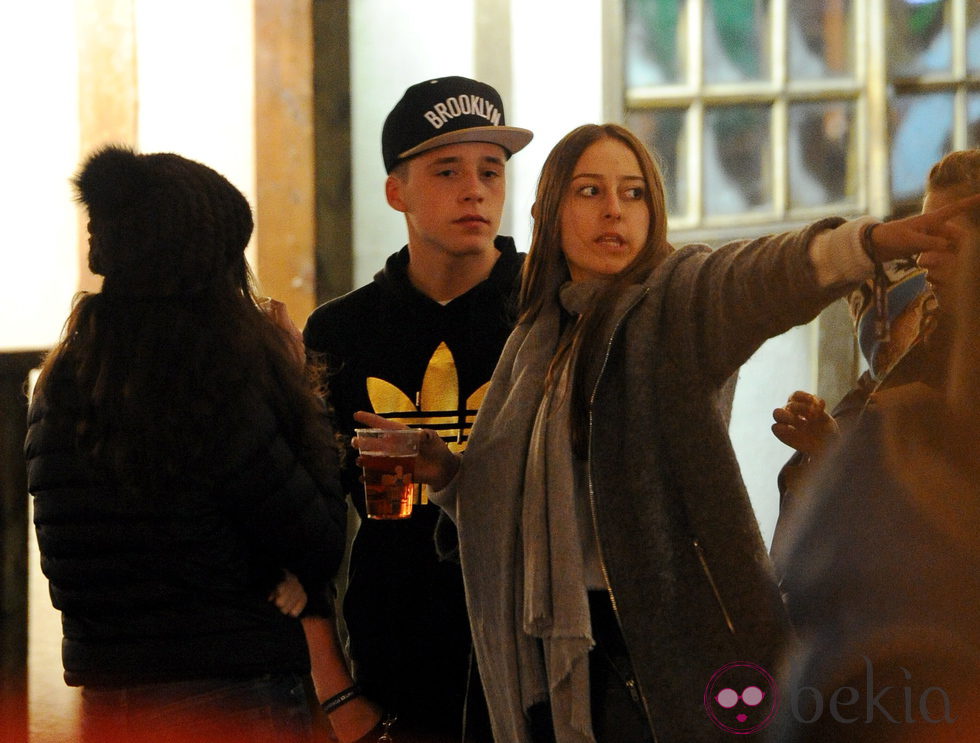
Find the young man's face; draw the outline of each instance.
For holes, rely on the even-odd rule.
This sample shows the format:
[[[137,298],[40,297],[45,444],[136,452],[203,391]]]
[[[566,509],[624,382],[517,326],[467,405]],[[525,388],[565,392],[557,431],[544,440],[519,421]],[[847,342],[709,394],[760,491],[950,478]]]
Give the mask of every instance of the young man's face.
[[[439,147],[414,157],[392,172],[386,183],[386,194],[389,204],[407,217],[410,250],[430,250],[453,256],[473,255],[493,249],[493,241],[498,232],[505,196],[505,170],[506,152],[501,146],[488,143],[462,143]]]

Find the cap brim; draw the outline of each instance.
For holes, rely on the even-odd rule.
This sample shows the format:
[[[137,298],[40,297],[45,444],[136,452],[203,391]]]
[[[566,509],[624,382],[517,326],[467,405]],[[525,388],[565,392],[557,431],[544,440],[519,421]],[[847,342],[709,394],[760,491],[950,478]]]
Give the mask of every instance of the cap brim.
[[[499,145],[512,155],[525,147],[533,137],[533,133],[529,130],[521,128],[505,126],[486,126],[482,127],[470,127],[435,136],[398,155],[398,161],[406,159],[438,147],[454,144],[470,142],[483,142]]]

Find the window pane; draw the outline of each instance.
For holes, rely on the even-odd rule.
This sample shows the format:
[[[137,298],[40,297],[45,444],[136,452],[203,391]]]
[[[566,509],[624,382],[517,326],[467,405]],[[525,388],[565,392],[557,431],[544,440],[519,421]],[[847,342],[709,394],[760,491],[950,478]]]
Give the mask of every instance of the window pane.
[[[967,53],[968,69],[972,72],[980,71],[980,4],[974,0],[967,3],[967,11],[968,15],[967,22],[968,33],[967,38]]]
[[[654,155],[660,166],[664,181],[668,214],[686,214],[689,208],[687,195],[688,183],[685,152],[686,134],[686,111],[678,109],[661,109],[659,110],[636,110],[628,112],[626,116],[626,126],[634,132],[646,145]]]
[[[853,74],[853,36],[851,30],[854,26],[851,0],[825,0],[819,3],[812,0],[791,0],[789,4],[789,34],[788,43],[790,76],[795,79],[814,79],[849,76]]]
[[[954,95],[950,92],[896,96],[891,107],[891,182],[893,201],[900,202],[916,199],[922,194],[926,176],[933,163],[951,149]]]
[[[767,79],[769,75],[769,0],[706,0],[704,7],[704,75],[707,82],[712,83]]]
[[[627,87],[645,86],[680,83],[685,77],[682,23],[685,0],[628,0],[625,4],[626,48],[625,70]]]
[[[771,209],[772,200],[770,128],[770,112],[768,106],[720,106],[706,109],[704,139],[704,196],[705,210],[708,215],[733,214]]]
[[[952,59],[951,36],[949,26],[949,12],[950,0],[889,0],[888,65],[892,76],[917,76],[928,72],[950,70]]]
[[[807,207],[854,199],[858,175],[855,171],[857,159],[852,152],[852,139],[850,135],[854,122],[854,105],[847,102],[797,103],[791,106],[789,118],[789,176],[790,202],[793,207]]]
[[[967,115],[968,119],[967,140],[967,147],[973,148],[980,147],[980,94],[973,93],[968,96],[967,103]]]

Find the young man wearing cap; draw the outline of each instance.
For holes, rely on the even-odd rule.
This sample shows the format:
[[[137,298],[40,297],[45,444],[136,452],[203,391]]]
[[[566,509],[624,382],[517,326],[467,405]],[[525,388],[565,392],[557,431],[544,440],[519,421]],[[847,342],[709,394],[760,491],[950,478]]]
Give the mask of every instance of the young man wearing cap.
[[[354,429],[353,412],[366,409],[411,425],[438,429],[457,451],[462,450],[502,347],[512,327],[522,259],[511,238],[497,235],[505,197],[505,162],[532,139],[531,131],[506,126],[500,95],[488,85],[462,77],[448,77],[411,85],[386,119],[381,135],[388,205],[405,215],[408,241],[375,276],[373,282],[314,310],[303,333],[308,350],[325,358],[330,399],[339,429],[350,436]],[[459,741],[465,724],[465,741],[492,740],[477,674],[472,664],[470,632],[459,565],[438,557],[433,535],[440,510],[422,494],[409,519],[394,521],[367,520],[355,452],[349,454],[344,483],[362,520],[353,544],[344,609],[355,676],[362,691],[398,717],[396,729],[425,741]]]

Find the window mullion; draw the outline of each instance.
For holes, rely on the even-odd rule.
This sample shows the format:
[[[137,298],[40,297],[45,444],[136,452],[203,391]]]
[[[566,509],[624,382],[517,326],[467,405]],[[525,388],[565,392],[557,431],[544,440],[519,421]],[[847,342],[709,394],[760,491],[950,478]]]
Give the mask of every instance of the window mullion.
[[[950,21],[950,31],[952,38],[952,73],[955,80],[962,81],[967,77],[967,37],[968,29],[966,0],[952,0],[952,11]]]
[[[788,0],[772,0],[770,16],[771,60],[772,80],[778,93],[772,103],[771,136],[771,157],[774,215],[777,220],[786,220],[789,202],[788,166],[789,136],[787,89],[788,85]]]
[[[867,160],[867,213],[882,217],[888,215],[891,209],[889,144],[890,138],[888,123],[889,109],[889,87],[887,49],[888,0],[868,0],[865,6],[866,14],[859,30],[858,54],[864,69],[867,93],[864,111]]]
[[[952,136],[952,148],[957,150],[967,148],[969,136],[968,129],[967,93],[964,83],[968,76],[967,42],[968,24],[966,0],[953,0],[952,16],[950,21],[952,40],[952,75],[957,82],[954,97],[954,116]]]
[[[689,216],[698,224],[703,223],[705,217],[704,196],[704,159],[703,152],[704,130],[704,115],[703,94],[705,76],[704,72],[703,33],[704,11],[702,2],[690,0],[686,3],[687,34],[687,49],[688,83],[696,93],[687,114],[687,138],[686,147],[688,162]]]
[[[625,45],[624,32],[625,15],[623,0],[603,0],[602,9],[602,31],[603,47],[602,56],[604,69],[603,80],[603,109],[605,121],[623,123],[625,116],[625,108],[630,105],[625,90],[625,57],[623,50]]]

